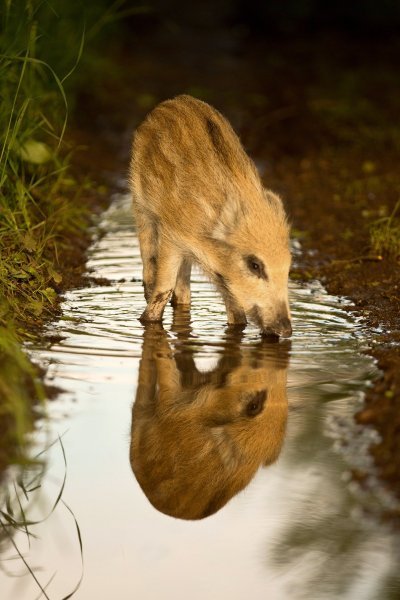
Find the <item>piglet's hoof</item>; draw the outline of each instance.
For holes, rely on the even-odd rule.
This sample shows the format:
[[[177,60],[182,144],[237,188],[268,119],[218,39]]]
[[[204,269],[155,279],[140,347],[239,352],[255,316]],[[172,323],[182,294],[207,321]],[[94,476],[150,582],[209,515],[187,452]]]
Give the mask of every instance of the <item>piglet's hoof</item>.
[[[153,323],[161,322],[162,320],[162,316],[156,315],[150,313],[145,310],[139,318],[139,320],[142,324]]]

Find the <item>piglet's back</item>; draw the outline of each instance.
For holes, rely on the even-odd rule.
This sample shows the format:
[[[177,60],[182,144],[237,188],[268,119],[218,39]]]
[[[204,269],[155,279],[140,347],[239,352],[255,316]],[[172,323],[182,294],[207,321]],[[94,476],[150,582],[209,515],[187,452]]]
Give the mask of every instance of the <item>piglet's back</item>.
[[[147,211],[161,217],[165,223],[173,217],[175,224],[182,220],[192,220],[204,217],[207,212],[212,219],[231,194],[239,195],[244,198],[261,192],[262,187],[254,165],[245,152],[239,139],[226,119],[217,111],[207,104],[186,95],[182,95],[157,106],[146,118],[135,133],[131,166],[131,182],[135,202]]]

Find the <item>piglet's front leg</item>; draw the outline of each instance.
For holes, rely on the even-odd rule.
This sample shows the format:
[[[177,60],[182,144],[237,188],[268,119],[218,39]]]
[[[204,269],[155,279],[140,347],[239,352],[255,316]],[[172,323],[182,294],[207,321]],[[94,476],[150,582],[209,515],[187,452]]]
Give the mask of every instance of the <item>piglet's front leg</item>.
[[[167,241],[160,242],[157,259],[155,283],[146,308],[140,318],[141,323],[161,321],[165,307],[173,292],[176,282],[178,273],[182,260],[181,253]]]

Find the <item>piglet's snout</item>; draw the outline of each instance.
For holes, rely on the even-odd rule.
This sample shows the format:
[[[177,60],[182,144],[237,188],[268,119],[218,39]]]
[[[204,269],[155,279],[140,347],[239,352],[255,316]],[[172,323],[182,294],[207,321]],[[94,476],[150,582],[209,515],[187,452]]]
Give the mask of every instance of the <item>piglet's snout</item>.
[[[290,319],[288,317],[284,317],[279,320],[274,328],[275,329],[275,333],[280,336],[286,338],[291,336],[292,334],[292,327]]]
[[[290,319],[286,316],[280,318],[273,324],[269,327],[264,328],[262,334],[267,337],[272,337],[276,336],[286,338],[290,337],[292,334],[292,327]]]

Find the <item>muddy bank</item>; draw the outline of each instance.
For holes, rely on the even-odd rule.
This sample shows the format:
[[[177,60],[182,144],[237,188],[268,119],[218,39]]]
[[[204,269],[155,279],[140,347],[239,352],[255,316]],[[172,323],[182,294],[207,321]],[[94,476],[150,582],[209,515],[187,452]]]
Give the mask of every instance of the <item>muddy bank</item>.
[[[370,346],[368,353],[376,358],[382,374],[366,394],[365,407],[357,416],[357,422],[374,426],[381,436],[381,442],[370,448],[381,476],[399,495],[400,491],[399,431],[400,395],[400,270],[398,260],[394,257],[378,255],[371,250],[368,227],[363,221],[362,212],[367,210],[378,214],[383,202],[387,202],[387,194],[382,190],[377,195],[369,196],[368,209],[363,208],[352,198],[340,199],[339,206],[330,213],[320,200],[321,196],[327,194],[333,198],[338,187],[332,163],[325,164],[321,171],[325,172],[322,183],[316,158],[316,168],[314,172],[311,163],[306,166],[307,173],[300,167],[289,183],[293,199],[297,196],[294,186],[299,189],[301,183],[308,179],[308,192],[301,199],[301,203],[292,206],[293,221],[305,234],[302,244],[304,252],[295,276],[320,279],[331,293],[348,296],[355,304],[348,309],[356,312],[370,329]],[[357,474],[361,478],[366,474]]]
[[[399,45],[396,41],[358,40],[332,35],[301,39],[256,40],[233,31],[168,31],[161,29],[142,34],[114,51],[115,72],[100,80],[95,96],[88,89],[81,97],[82,105],[95,110],[97,127],[103,131],[103,144],[119,152],[120,173],[126,172],[131,132],[149,110],[161,100],[185,92],[212,103],[230,119],[262,172],[265,183],[283,196],[292,220],[294,233],[302,242],[303,254],[292,274],[293,278],[320,279],[331,293],[348,296],[355,304],[348,309],[356,311],[370,328],[370,354],[376,358],[383,374],[368,391],[364,410],[357,417],[359,422],[375,426],[383,440],[371,449],[382,478],[399,494],[400,456],[397,433],[400,426],[400,343],[399,322],[400,296],[399,258],[396,251],[376,250],[371,233],[376,223],[392,214],[400,193],[397,156],[400,148],[400,129],[397,118],[400,108],[400,92],[396,83]],[[83,110],[80,114],[80,128],[93,128],[93,122]]]

